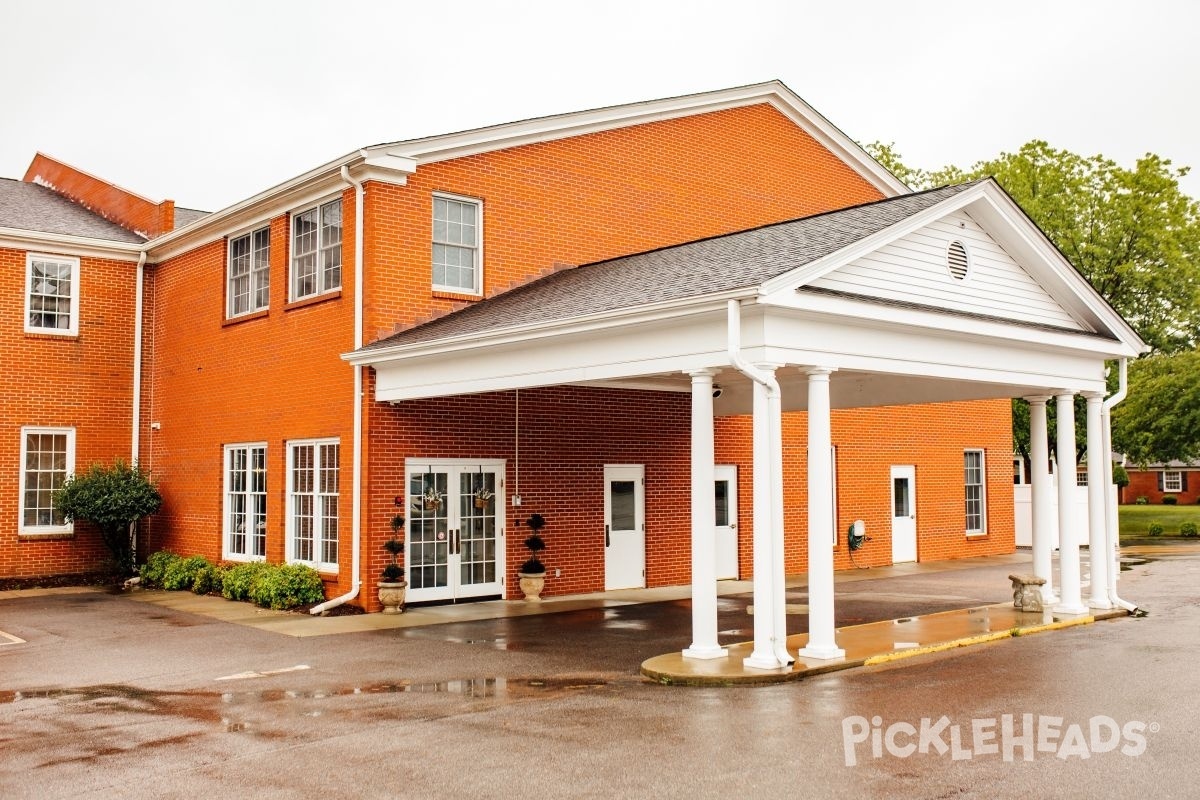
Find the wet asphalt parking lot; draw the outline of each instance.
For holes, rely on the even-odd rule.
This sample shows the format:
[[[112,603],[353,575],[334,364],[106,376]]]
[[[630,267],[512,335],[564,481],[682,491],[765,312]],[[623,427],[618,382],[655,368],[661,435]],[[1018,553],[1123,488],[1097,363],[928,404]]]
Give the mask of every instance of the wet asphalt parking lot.
[[[0,641],[0,798],[115,797],[576,797],[607,798],[744,796],[759,792],[802,797],[1200,797],[1196,685],[1200,650],[1200,547],[1128,558],[1121,593],[1149,610],[1149,616],[1114,620],[772,686],[739,689],[663,687],[645,682],[636,671],[642,659],[686,645],[690,616],[687,602],[644,604],[536,616],[300,639],[216,621],[97,591],[0,600],[0,630],[25,642]],[[1009,598],[1006,566],[991,567],[839,585],[838,625],[1001,601]],[[1006,714],[1021,722],[1028,713],[1048,734],[1010,749],[1011,760],[988,749]],[[748,639],[747,597],[721,599],[722,641]],[[923,752],[904,748],[919,741],[922,723],[930,733]],[[787,602],[804,603],[803,591],[791,591]],[[789,619],[802,632],[804,616]]]

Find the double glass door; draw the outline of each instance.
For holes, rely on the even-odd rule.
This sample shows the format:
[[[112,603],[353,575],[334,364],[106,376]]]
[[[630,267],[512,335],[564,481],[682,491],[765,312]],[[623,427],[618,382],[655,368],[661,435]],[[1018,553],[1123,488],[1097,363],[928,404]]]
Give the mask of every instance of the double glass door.
[[[504,461],[456,462],[409,463],[407,469],[407,516],[405,557],[408,583],[407,599],[412,602],[464,599],[503,595],[504,555]]]

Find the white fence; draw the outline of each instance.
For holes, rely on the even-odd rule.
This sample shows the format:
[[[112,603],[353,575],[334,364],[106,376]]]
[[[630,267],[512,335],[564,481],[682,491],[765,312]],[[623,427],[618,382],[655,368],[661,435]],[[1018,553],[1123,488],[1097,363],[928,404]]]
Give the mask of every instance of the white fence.
[[[1032,547],[1032,486],[1028,484],[1014,485],[1014,515],[1016,546],[1021,547]],[[1089,521],[1088,486],[1078,486],[1074,488],[1075,516],[1078,525],[1080,545],[1086,544],[1088,540]],[[1058,548],[1058,497],[1056,476],[1051,476],[1050,504],[1052,509],[1050,516],[1052,549]],[[1116,517],[1116,492],[1110,494],[1110,504]]]

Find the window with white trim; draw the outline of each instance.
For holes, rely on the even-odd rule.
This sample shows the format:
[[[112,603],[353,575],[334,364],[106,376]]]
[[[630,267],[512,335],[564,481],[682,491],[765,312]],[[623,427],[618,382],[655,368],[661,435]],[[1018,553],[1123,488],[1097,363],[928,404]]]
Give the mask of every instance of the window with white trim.
[[[432,283],[434,289],[461,293],[482,294],[481,267],[481,237],[482,204],[479,200],[434,194],[433,199]]]
[[[228,282],[227,286],[228,304],[227,316],[231,318],[267,308],[269,304],[270,263],[270,227],[265,227],[230,239],[228,249]]]
[[[965,517],[965,526],[967,535],[980,535],[986,533],[985,472],[984,450],[979,449],[964,450]]]
[[[265,558],[267,480],[266,443],[226,445],[224,449],[224,515],[223,558],[230,560],[261,560]]]
[[[1182,473],[1179,471],[1163,471],[1163,491],[1166,492],[1178,493],[1183,491]]]
[[[1025,476],[1025,466],[1023,458],[1017,457],[1013,457],[1013,479],[1014,485],[1022,485],[1027,483]]]
[[[1076,474],[1076,486],[1088,486],[1088,472],[1085,470],[1079,470]]]
[[[342,284],[342,200],[339,198],[294,214],[292,218],[292,265],[291,300],[298,300],[338,290]]]
[[[25,534],[57,534],[73,532],[73,526],[54,505],[53,494],[74,471],[75,430],[71,428],[22,427],[21,432],[21,470],[20,533]]]
[[[308,564],[323,571],[335,572],[338,568],[340,447],[338,439],[289,442],[288,449],[287,561]]]
[[[28,253],[27,258],[25,304],[25,332],[75,336],[78,332],[79,300],[79,275],[80,263],[78,258]]]

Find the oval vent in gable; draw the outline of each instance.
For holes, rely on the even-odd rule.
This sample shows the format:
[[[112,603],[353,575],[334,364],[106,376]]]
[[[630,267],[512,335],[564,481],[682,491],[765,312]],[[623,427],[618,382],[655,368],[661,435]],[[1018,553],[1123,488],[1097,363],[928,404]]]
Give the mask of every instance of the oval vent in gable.
[[[949,244],[947,252],[947,260],[949,271],[952,277],[958,280],[964,280],[968,272],[968,254],[965,245],[960,241],[955,240]]]

